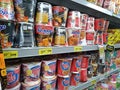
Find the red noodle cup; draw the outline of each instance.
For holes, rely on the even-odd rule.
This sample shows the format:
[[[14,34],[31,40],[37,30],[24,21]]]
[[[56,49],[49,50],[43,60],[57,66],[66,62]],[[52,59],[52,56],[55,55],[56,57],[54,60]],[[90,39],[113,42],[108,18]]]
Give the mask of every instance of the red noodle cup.
[[[81,59],[83,58],[75,57],[72,59],[71,68],[71,72],[79,72],[80,71],[81,63]]]
[[[109,25],[109,21],[106,21],[105,24],[104,31],[107,32]]]
[[[70,11],[68,15],[67,24],[67,28],[80,28],[80,12],[78,11]]]
[[[77,86],[80,80],[80,73],[79,72],[77,73],[73,73],[71,74],[70,83],[71,86]]]
[[[94,22],[95,18],[93,17],[89,17],[87,23],[86,30],[90,31],[94,31]]]
[[[53,26],[64,27],[66,26],[66,22],[67,18],[68,8],[67,8],[63,6],[53,6],[52,10],[53,12]]]
[[[20,76],[20,65],[14,65],[16,66],[11,66],[7,67],[7,84],[6,88],[9,89],[15,87],[19,84]]]
[[[80,72],[80,82],[86,82],[87,80],[87,69],[83,68],[85,69],[82,68]]]
[[[26,63],[22,65],[23,70],[24,80],[26,82],[35,81],[39,79],[40,78],[40,74],[41,62],[31,63],[33,62],[29,63]]]
[[[41,80],[39,78],[37,81],[33,81],[25,83],[22,83],[22,90],[40,90],[40,86]]]
[[[56,60],[50,60],[48,61],[42,61],[42,73],[43,77],[47,78],[51,78],[55,76],[56,72]]]
[[[52,26],[52,8],[51,4],[44,2],[39,2],[38,1],[37,6],[36,18],[35,23],[38,24],[47,25]]]
[[[88,16],[87,14],[81,14],[81,27],[82,29],[86,29],[87,22]]]
[[[57,79],[55,75],[53,78],[47,78],[41,77],[42,79],[42,90],[55,90],[56,86],[56,79]]]
[[[103,33],[103,43],[106,44],[107,42],[108,33]]]
[[[88,55],[84,55],[82,58],[81,64],[81,68],[88,68],[89,58],[89,56]]]
[[[87,31],[86,34],[86,39],[87,45],[94,45],[94,41],[95,33],[94,31]]]
[[[62,76],[66,76],[70,74],[70,70],[71,66],[72,58],[67,58],[63,59],[58,59],[57,66],[57,75]]]
[[[14,87],[9,89],[4,89],[7,90],[20,90],[21,84],[19,83],[18,85]]]
[[[62,77],[58,76],[57,81],[57,90],[68,90],[70,85],[70,78],[71,77],[67,76]]]

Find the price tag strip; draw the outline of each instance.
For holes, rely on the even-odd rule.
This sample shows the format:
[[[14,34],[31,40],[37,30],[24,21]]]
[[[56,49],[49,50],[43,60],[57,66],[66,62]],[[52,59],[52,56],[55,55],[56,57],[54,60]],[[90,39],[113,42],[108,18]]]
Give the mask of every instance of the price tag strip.
[[[5,59],[16,58],[18,58],[18,51],[3,51],[3,52]]]
[[[74,52],[81,52],[82,50],[82,46],[74,46]]]
[[[44,48],[40,49],[38,53],[40,54],[38,55],[47,55],[52,54],[53,50],[52,52],[52,48]]]

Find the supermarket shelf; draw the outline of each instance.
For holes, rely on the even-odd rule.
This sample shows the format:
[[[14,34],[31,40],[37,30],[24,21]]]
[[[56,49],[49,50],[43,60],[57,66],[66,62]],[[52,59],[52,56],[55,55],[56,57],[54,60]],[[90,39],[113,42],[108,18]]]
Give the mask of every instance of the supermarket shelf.
[[[118,16],[113,15],[113,13],[108,10],[105,9],[101,7],[88,2],[85,0],[38,0],[38,2],[47,2],[52,4],[53,5],[58,5],[67,7],[71,10],[76,10],[82,12],[80,13],[85,13],[90,15],[91,16],[98,18],[105,18],[111,22],[110,24],[110,28],[120,28],[120,18],[116,17]]]
[[[70,86],[69,90],[82,90],[90,86],[94,85],[98,82],[103,80],[107,77],[115,73],[120,72],[120,69],[117,69],[113,70],[109,72],[102,75],[100,75],[96,77],[91,78],[91,79],[84,83],[79,83],[79,85],[74,87],[75,86]]]

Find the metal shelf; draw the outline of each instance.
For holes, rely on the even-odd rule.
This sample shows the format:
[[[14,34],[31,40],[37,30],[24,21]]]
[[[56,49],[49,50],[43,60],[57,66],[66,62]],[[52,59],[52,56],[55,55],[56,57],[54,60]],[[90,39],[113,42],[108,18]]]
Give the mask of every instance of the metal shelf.
[[[114,70],[113,70],[102,75],[100,75],[96,77],[91,78],[91,79],[84,83],[79,83],[79,85],[77,86],[70,86],[69,90],[82,90],[97,83],[98,82],[103,80],[107,77],[115,73],[120,72],[120,69],[116,69]]]

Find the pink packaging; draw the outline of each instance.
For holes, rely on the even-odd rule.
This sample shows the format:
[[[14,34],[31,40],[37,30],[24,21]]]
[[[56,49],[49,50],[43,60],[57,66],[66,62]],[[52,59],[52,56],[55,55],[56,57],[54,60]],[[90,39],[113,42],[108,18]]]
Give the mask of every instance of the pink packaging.
[[[95,32],[93,31],[87,31],[86,34],[86,39],[87,45],[94,45]]]
[[[63,59],[58,59],[57,64],[57,75],[62,76],[68,76],[70,74],[70,70],[71,66],[72,58],[67,58]]]
[[[93,17],[89,17],[87,22],[86,29],[88,31],[94,31],[94,22],[95,18]]]
[[[47,78],[51,78],[55,76],[56,74],[56,60],[54,59],[52,60],[46,61],[42,61],[42,73],[43,77]]]
[[[29,63],[25,63],[22,65],[23,71],[23,75],[25,83],[26,82],[35,81],[39,79],[40,78],[40,74],[41,62],[33,62]]]
[[[4,89],[7,90],[20,90],[21,84],[19,83],[18,85],[14,87],[9,89]]]
[[[87,22],[88,16],[87,14],[81,14],[81,29],[86,29]]]
[[[20,77],[20,65],[14,65],[16,66],[11,66],[7,67],[7,84],[6,88],[8,89],[16,87],[19,83]]]
[[[68,14],[67,24],[67,28],[80,28],[81,27],[80,24],[80,12],[78,11],[70,11]]]
[[[40,90],[40,84],[41,82],[39,78],[37,81],[33,81],[25,83],[22,83],[22,90]]]
[[[109,9],[110,3],[111,0],[104,0],[103,7],[103,8],[108,9]]]
[[[52,78],[47,78],[41,77],[42,81],[42,90],[55,90],[56,86],[56,81],[57,77],[55,76]]]

